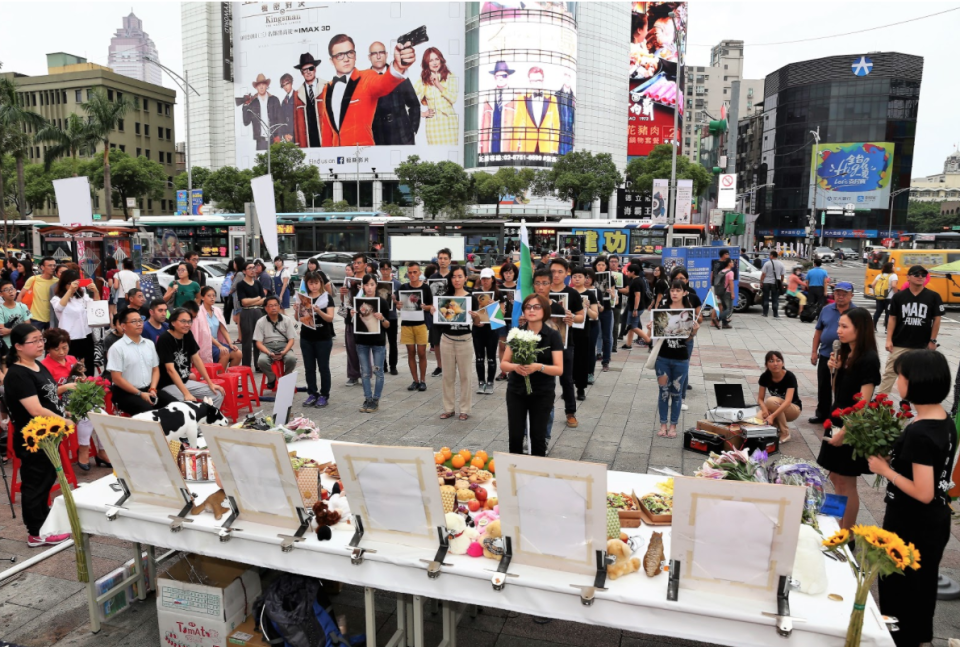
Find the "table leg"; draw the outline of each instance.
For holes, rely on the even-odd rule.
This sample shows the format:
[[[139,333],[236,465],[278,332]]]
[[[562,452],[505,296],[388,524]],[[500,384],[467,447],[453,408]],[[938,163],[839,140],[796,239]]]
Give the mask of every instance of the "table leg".
[[[405,647],[417,647],[414,634],[415,629],[414,616],[414,605],[412,596],[405,596],[404,598],[406,622],[405,626],[406,630],[406,638]]]
[[[153,590],[157,590],[156,567],[156,562],[155,547],[151,545],[147,547],[147,568],[148,578]]]
[[[414,647],[424,647],[424,628],[423,605],[424,600],[422,596],[416,595],[413,598],[413,613]]]
[[[142,545],[136,541],[134,544],[134,570],[137,578],[138,592],[138,600],[142,601],[146,600],[147,595],[146,586],[146,581],[144,575],[142,559]]]
[[[444,601],[442,611],[443,640],[438,647],[456,647],[457,643],[456,631],[459,615],[456,610],[456,604],[450,601]]]
[[[86,567],[88,575],[88,582],[86,586],[90,619],[91,632],[95,634],[99,632],[101,627],[96,599],[97,595],[95,582],[96,578],[92,562],[92,554],[90,547],[89,535],[83,532],[82,537],[82,545],[86,563]]]
[[[406,635],[408,623],[406,619],[407,607],[404,596],[405,595],[397,593],[397,629],[385,645],[385,647],[406,647]],[[376,643],[375,621],[373,624],[374,628],[372,633],[370,629],[371,623],[371,618],[375,616],[375,608],[373,602],[373,595],[371,594],[368,603],[365,592],[365,611],[367,619],[367,639],[366,644],[370,647],[375,647]]]

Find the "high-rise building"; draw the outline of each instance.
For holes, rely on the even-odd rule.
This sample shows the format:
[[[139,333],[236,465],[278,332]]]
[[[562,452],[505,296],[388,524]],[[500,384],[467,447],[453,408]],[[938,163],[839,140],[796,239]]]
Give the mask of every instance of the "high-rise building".
[[[710,66],[695,66],[687,65],[684,69],[687,107],[683,133],[683,153],[693,161],[699,160],[700,131],[711,121],[720,120],[721,106],[732,101],[732,82],[740,80],[739,107],[739,118],[744,118],[754,113],[763,95],[764,79],[743,79],[744,55],[744,42],[737,40],[724,40],[711,49]],[[737,127],[731,123],[731,132]]]
[[[148,62],[148,59],[159,60],[158,52],[154,43],[147,33],[143,31],[141,20],[132,11],[129,15],[123,18],[123,27],[117,30],[109,45],[108,64],[111,69],[118,74],[156,85],[161,85],[161,71],[159,67]]]
[[[147,83],[117,74],[109,68],[87,62],[84,58],[64,53],[47,54],[48,74],[40,76],[29,76],[14,72],[1,72],[0,78],[8,78],[15,84],[21,104],[38,113],[50,123],[62,129],[72,113],[87,118],[81,105],[89,99],[94,88],[104,89],[110,101],[126,99],[133,105],[110,136],[110,148],[122,151],[133,157],[143,156],[162,165],[167,185],[162,198],[137,197],[137,206],[143,215],[158,215],[175,211],[175,194],[172,181],[176,171],[174,118],[175,90]],[[56,220],[57,208],[53,199],[34,209],[34,216],[46,220]],[[41,163],[49,143],[35,142],[29,147],[27,161],[31,163]],[[105,213],[105,193],[101,190],[94,195],[93,208],[95,213]],[[122,217],[122,207],[115,198],[113,212],[116,217]],[[32,128],[27,134],[34,135]]]
[[[910,200],[936,202],[948,200],[960,200],[960,151],[955,150],[952,154],[947,157],[944,163],[943,173],[923,177],[913,178],[911,182]]]

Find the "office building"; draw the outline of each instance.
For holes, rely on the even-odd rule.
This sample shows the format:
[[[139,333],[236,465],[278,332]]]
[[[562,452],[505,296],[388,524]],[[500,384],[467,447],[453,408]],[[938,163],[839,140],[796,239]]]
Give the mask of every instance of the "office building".
[[[924,177],[913,178],[910,184],[911,190],[909,194],[911,200],[930,202],[937,202],[949,200],[960,200],[960,151],[955,150],[952,154],[947,157],[944,163],[943,173]]]
[[[924,58],[895,52],[876,52],[868,54],[850,54],[792,63],[768,75],[764,84],[762,162],[766,169],[766,177],[758,178],[758,183],[773,183],[758,208],[757,233],[782,243],[804,237],[811,212],[811,198],[817,199],[816,218],[825,221],[823,239],[828,245],[838,238],[875,240],[887,231],[891,210],[890,193],[911,186],[912,161]],[[906,229],[908,191],[894,197],[892,230]],[[815,139],[811,132],[819,130],[817,170],[818,183],[810,186],[815,152]],[[843,207],[854,209],[845,216]]]
[[[10,78],[16,85],[20,100],[51,123],[63,128],[70,114],[86,115],[82,108],[94,89],[103,89],[110,100],[128,99],[132,105],[117,129],[110,137],[110,146],[133,156],[143,156],[163,166],[167,188],[160,199],[138,198],[138,207],[143,215],[170,213],[175,209],[175,193],[171,185],[175,171],[175,138],[173,108],[176,101],[176,92],[171,89],[137,80],[116,73],[109,68],[89,63],[83,58],[64,53],[47,54],[48,74],[40,76],[29,76],[13,72],[0,73],[0,77]],[[27,162],[42,163],[47,144],[35,141],[29,148]],[[34,216],[46,220],[56,220],[57,212],[55,202],[51,201],[34,211]],[[102,189],[94,196],[93,213],[104,213],[105,201]],[[122,209],[115,198],[113,212],[115,217],[122,217]]]
[[[154,43],[147,33],[143,31],[142,21],[132,12],[127,16],[123,18],[123,27],[117,30],[110,43],[108,57],[108,65],[115,73],[155,85],[161,85],[161,71],[159,67],[148,62],[148,58],[159,62],[158,52]]]

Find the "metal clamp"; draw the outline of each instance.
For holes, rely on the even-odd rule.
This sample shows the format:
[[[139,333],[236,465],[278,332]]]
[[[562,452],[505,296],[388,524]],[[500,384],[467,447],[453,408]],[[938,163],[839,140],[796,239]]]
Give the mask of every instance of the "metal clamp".
[[[231,527],[238,517],[239,513],[239,508],[233,496],[227,495],[225,500],[230,504],[231,513],[226,520],[220,527],[218,535],[221,542],[227,542],[232,537],[232,533],[241,531],[241,529]]]
[[[378,551],[359,547],[355,547],[351,552],[351,563],[358,566],[362,564],[364,560],[364,555],[367,553],[372,553],[374,554]]]
[[[277,536],[283,540],[280,545],[282,552],[291,552],[295,544],[306,540],[303,536],[309,528],[314,517],[314,513],[301,507],[297,507],[297,512],[301,523],[298,529],[292,536],[288,535],[278,534]]]
[[[580,595],[581,603],[585,606],[592,606],[597,591],[607,591],[607,589],[605,588],[593,586],[585,586],[573,584],[569,586],[580,590]]]
[[[667,601],[678,601],[680,573],[680,561],[675,559],[670,561],[670,566],[667,590]]]
[[[168,518],[172,520],[170,527],[171,532],[177,533],[183,529],[183,524],[188,523],[193,523],[193,519],[187,519],[186,516],[192,509],[196,495],[183,488],[179,488],[180,492],[186,503],[183,509],[176,515],[168,515]]]
[[[448,530],[444,527],[437,527],[439,540],[439,546],[436,554],[433,560],[421,559],[421,562],[428,564],[427,571],[429,579],[437,579],[441,575],[441,566],[451,566],[451,564],[447,564],[443,561],[447,554],[449,547]]]
[[[125,502],[130,498],[131,494],[129,487],[124,479],[120,477],[117,477],[118,484],[123,492],[123,495],[116,503],[108,505],[106,516],[109,521],[114,521],[117,517]]]
[[[507,577],[519,577],[515,574],[507,572],[512,559],[512,542],[510,536],[503,536],[504,547],[504,551],[495,573],[491,579],[491,583],[495,591],[502,591],[505,586]]]

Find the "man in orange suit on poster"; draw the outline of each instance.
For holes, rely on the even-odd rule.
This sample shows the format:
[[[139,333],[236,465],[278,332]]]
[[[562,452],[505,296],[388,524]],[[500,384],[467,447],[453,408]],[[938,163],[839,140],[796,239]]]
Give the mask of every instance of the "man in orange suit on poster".
[[[406,71],[416,60],[416,53],[409,42],[397,43],[392,64],[388,72],[381,75],[374,70],[356,70],[356,47],[352,38],[342,33],[331,38],[328,48],[331,62],[337,73],[323,88],[317,104],[321,125],[322,147],[351,146],[375,146],[372,125],[379,99],[389,94],[405,80]]]

